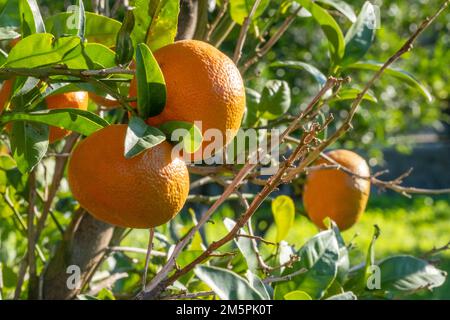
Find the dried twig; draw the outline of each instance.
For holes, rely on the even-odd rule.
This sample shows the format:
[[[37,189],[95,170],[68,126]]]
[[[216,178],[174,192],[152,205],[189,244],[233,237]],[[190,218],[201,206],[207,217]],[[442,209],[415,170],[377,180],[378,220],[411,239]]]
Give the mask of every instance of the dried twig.
[[[281,282],[293,280],[291,279],[296,276],[304,273],[307,272],[307,269],[303,268],[284,276],[274,277],[269,277],[262,280],[263,282],[267,284],[277,282]]]

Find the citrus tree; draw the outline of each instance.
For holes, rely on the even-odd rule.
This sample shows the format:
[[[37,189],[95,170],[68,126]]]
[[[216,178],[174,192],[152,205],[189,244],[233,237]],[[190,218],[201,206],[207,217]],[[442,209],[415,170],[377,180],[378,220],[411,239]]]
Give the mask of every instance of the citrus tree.
[[[281,300],[396,298],[415,291],[442,286],[447,274],[431,263],[429,257],[447,248],[434,248],[426,258],[401,255],[377,258],[374,247],[382,226],[375,226],[365,263],[355,265],[349,258],[350,243],[345,243],[339,231],[352,227],[364,212],[372,186],[406,194],[447,194],[450,190],[432,190],[402,186],[408,172],[394,180],[386,181],[371,171],[366,161],[353,151],[335,148],[356,126],[359,109],[378,100],[371,90],[385,74],[401,81],[429,100],[431,94],[415,77],[393,65],[446,8],[448,1],[436,6],[431,17],[426,18],[383,63],[365,60],[379,26],[379,8],[367,1],[357,9],[342,1],[287,0],[283,1],[254,0],[193,1],[155,0],[78,2],[67,9],[53,2],[29,0],[0,0],[0,76],[3,82],[0,94],[0,125],[2,129],[0,164],[0,281],[0,292],[4,298],[55,299],[175,299],[179,298]],[[286,31],[301,19],[313,24],[319,46],[313,49],[325,59],[317,65],[290,57],[272,62],[267,57],[280,40],[286,41]],[[305,211],[320,231],[299,249],[284,241],[296,214],[295,202],[287,195],[271,196],[283,185],[302,189]],[[277,231],[276,242],[270,242],[252,229],[262,203],[270,203]],[[294,106],[291,91],[292,84],[270,71],[275,67],[296,76],[301,71],[311,75],[298,106]],[[133,229],[148,229],[148,249],[125,245]],[[233,203],[233,214],[219,215],[224,203]],[[363,81],[354,85],[349,75],[357,69]],[[210,196],[209,189],[220,186],[219,196]]]

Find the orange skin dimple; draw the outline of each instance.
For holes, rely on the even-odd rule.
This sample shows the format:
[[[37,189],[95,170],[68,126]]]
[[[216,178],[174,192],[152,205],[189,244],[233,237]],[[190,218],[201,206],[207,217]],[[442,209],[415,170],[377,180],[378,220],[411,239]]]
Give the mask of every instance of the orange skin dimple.
[[[172,147],[168,142],[164,142],[130,159],[124,158],[124,143],[127,129],[127,125],[111,125],[94,133],[79,143],[73,152],[69,162],[68,171],[69,185],[74,196],[82,207],[98,219],[114,225],[133,228],[151,228],[164,224],[175,216],[182,208],[187,198],[189,191],[189,174],[185,163],[179,158],[172,159],[171,154]]]
[[[235,64],[224,54],[212,46],[204,42],[193,40],[184,40],[168,45],[157,50],[154,54],[166,81],[167,95],[166,105],[162,113],[154,117],[149,118],[147,122],[155,127],[168,121],[181,121],[190,122],[201,121],[203,135],[207,129],[218,129],[225,138],[228,129],[232,133],[227,137],[225,144],[230,142],[240,127],[245,108],[245,90],[242,78]],[[136,82],[134,78],[130,86],[129,96],[135,98],[137,94]],[[203,148],[207,145],[205,140]]]
[[[340,230],[346,230],[355,224],[365,210],[370,192],[370,183],[368,179],[357,178],[337,169],[325,169],[311,172],[307,177],[303,197],[303,201],[307,212],[310,218],[319,228],[324,229],[323,220],[328,217],[335,221]],[[355,153],[347,150],[335,150],[326,154],[335,161],[360,176],[369,176],[370,172],[369,167],[364,159]],[[316,163],[316,165],[325,164],[329,164],[326,160],[320,159]]]

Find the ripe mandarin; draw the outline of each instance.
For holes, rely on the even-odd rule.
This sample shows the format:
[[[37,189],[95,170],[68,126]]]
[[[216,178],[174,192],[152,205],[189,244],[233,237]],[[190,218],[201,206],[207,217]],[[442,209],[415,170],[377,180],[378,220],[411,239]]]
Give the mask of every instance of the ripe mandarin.
[[[127,125],[111,125],[94,133],[79,143],[71,155],[68,168],[68,178],[70,187],[75,198],[80,204],[85,209],[98,219],[114,225],[133,228],[149,228],[161,225],[173,218],[182,208],[187,198],[189,191],[189,175],[185,163],[177,157],[172,158],[171,153],[172,147],[167,141],[155,146],[130,159],[124,158],[124,143],[127,129]]]
[[[356,223],[365,210],[370,192],[370,184],[369,180],[356,177],[337,169],[324,169],[312,172],[308,175],[304,190],[303,199],[306,211],[313,222],[320,228],[325,228],[323,221],[327,216],[335,222],[341,230],[348,229]],[[346,150],[335,150],[326,154],[333,160],[350,170],[357,175],[364,177],[370,175],[369,167],[365,160],[354,152]],[[323,159],[319,159],[316,163],[318,165],[331,163]]]

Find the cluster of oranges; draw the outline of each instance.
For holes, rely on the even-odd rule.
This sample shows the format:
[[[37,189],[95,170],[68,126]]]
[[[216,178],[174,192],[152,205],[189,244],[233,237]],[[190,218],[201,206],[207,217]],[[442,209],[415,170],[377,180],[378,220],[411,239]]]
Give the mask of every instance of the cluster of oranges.
[[[127,125],[112,125],[94,133],[79,143],[72,153],[68,168],[68,178],[71,191],[82,207],[98,219],[118,226],[136,228],[149,228],[161,225],[173,218],[183,207],[189,192],[189,174],[185,163],[182,159],[173,156],[171,143],[164,142],[128,160],[123,154]],[[154,54],[166,81],[167,95],[165,108],[159,115],[147,119],[148,125],[157,126],[169,121],[202,122],[202,133],[210,129],[219,129],[227,138],[226,144],[235,136],[224,133],[238,131],[245,109],[245,89],[239,70],[227,56],[208,44],[193,40],[185,40],[160,48]],[[336,150],[328,153],[329,159],[353,172],[352,176],[338,169],[327,169],[315,171],[308,175],[303,197],[305,207],[311,220],[320,228],[324,228],[324,219],[329,216],[342,229],[347,229],[355,223],[365,209],[370,189],[369,180],[362,178],[370,174],[367,163],[355,153],[345,150]],[[69,108],[87,109],[89,96],[96,104],[109,108],[116,107],[120,104],[113,99],[83,92],[72,92],[49,96],[45,100],[48,109]],[[0,91],[0,112],[9,104],[14,80],[6,80]],[[53,143],[68,135],[70,131],[51,126],[49,141]],[[136,77],[130,84],[129,97],[134,98],[137,94]],[[317,165],[329,164],[327,160],[319,160]]]

